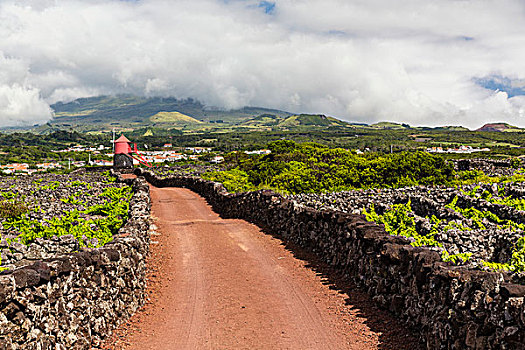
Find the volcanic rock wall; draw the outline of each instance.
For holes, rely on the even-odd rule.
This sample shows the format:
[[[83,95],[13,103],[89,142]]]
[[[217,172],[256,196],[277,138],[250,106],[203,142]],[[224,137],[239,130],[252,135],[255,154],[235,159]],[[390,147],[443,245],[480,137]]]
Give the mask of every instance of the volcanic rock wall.
[[[143,179],[129,180],[133,187],[134,194],[130,203],[130,217],[113,241],[98,249],[85,249],[79,252],[66,254],[36,262],[30,265],[13,270],[5,271],[0,274],[0,349],[87,349],[99,346],[102,340],[115,326],[135,312],[144,303],[145,279],[145,257],[149,248],[149,220],[150,206],[149,187]]]
[[[452,266],[441,261],[439,253],[430,249],[410,246],[410,241],[403,237],[388,235],[382,227],[365,221],[361,215],[346,214],[331,210],[321,211],[300,206],[271,191],[262,191],[230,195],[221,184],[190,177],[157,178],[153,173],[136,169],[135,174],[144,176],[153,185],[161,187],[186,187],[204,196],[217,212],[224,217],[245,219],[267,230],[314,252],[328,263],[354,279],[378,304],[392,312],[418,330],[428,349],[525,349],[525,285],[513,284],[506,274],[495,272],[487,272]]]
[[[470,185],[461,189],[437,187],[432,188],[421,186],[408,187],[401,189],[372,189],[360,191],[349,191],[317,194],[311,193],[285,196],[300,206],[321,210],[331,210],[347,213],[360,214],[364,209],[371,210],[372,205],[377,213],[382,214],[387,210],[391,209],[393,205],[410,203],[417,231],[424,235],[428,235],[435,227],[430,218],[435,217],[442,221],[441,228],[452,221],[457,224],[466,225],[464,230],[458,227],[439,230],[435,235],[436,240],[451,254],[466,253],[472,254],[467,264],[480,266],[482,260],[501,263],[509,261],[515,245],[523,235],[523,231],[513,231],[509,229],[502,229],[496,224],[488,220],[483,221],[485,228],[478,228],[473,221],[447,206],[456,198],[459,208],[475,208],[479,210],[494,213],[501,219],[510,220],[516,223],[525,223],[525,212],[504,205],[491,203],[479,197],[466,195],[465,191],[471,191],[475,188],[480,187],[478,192],[488,189],[497,193],[497,189],[490,186],[478,186]],[[522,185],[514,186],[503,185],[507,193],[521,191]],[[523,196],[517,194],[516,199]]]
[[[521,164],[518,164],[515,169],[512,166],[511,160],[507,159],[493,160],[495,159],[486,159],[476,158],[474,159],[468,159],[450,160],[454,163],[455,169],[460,171],[467,170],[481,170],[485,175],[492,176],[503,176],[501,175],[509,176],[513,175],[517,169],[521,167]]]

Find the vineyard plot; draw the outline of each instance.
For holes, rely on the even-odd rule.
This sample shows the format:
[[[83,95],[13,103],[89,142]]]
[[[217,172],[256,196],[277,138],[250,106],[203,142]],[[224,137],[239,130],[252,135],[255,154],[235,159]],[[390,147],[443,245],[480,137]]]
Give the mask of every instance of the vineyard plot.
[[[425,246],[440,252],[443,260],[458,265],[468,265],[476,268],[506,270],[521,276],[525,270],[525,203],[525,185],[517,183],[472,185],[455,188],[433,187],[413,187],[398,189],[377,189],[320,194],[301,194],[288,197],[298,205],[310,207],[320,210],[332,210],[356,214],[363,214],[367,220],[383,225],[388,234],[407,236],[414,246]]]
[[[128,218],[129,202],[132,195],[131,188],[123,184],[116,183],[109,174],[92,174],[80,173],[67,175],[46,174],[23,177],[3,177],[0,181],[0,244],[3,269],[21,265],[60,254],[77,251],[86,248],[100,247],[109,242]]]

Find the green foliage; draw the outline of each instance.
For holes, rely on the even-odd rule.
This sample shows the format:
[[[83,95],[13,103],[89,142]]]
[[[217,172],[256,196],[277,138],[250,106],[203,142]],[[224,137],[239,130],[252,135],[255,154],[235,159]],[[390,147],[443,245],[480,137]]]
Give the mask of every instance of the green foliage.
[[[392,235],[398,235],[413,238],[415,241],[410,245],[414,246],[421,246],[442,247],[442,244],[435,239],[435,235],[438,231],[442,221],[433,216],[430,219],[432,225],[429,234],[423,235],[417,232],[410,201],[406,204],[395,204],[387,211],[382,214],[377,213],[372,204],[367,212],[364,208],[363,212],[367,220],[381,224],[383,224],[386,232]],[[525,272],[525,236],[520,238],[513,249],[512,257],[510,263],[505,263],[483,262],[483,265],[492,269],[519,272]],[[448,207],[459,210],[470,217],[475,222],[481,222],[481,219],[487,218],[502,221],[492,213],[483,215],[480,211],[463,209],[457,207],[457,196]],[[444,249],[441,256],[443,261],[452,263],[456,265],[464,264],[470,260],[472,253],[450,254]],[[448,225],[443,229],[447,229]],[[477,223],[483,226],[483,224]]]
[[[118,178],[109,171],[106,171],[102,172],[102,174],[105,179],[101,182],[106,183],[114,183],[116,180]]]
[[[461,171],[457,173],[457,179],[458,183],[462,184],[479,183],[488,178],[481,170],[469,170],[465,171]]]
[[[436,232],[436,228],[439,222],[435,217],[431,218],[434,224],[433,227],[428,235],[422,235],[417,232],[413,215],[412,214],[411,204],[410,200],[407,204],[393,204],[391,209],[382,214],[376,213],[373,203],[368,212],[365,208],[363,212],[367,220],[375,222],[384,225],[385,231],[391,235],[396,235],[412,238],[416,240],[410,245],[415,246],[432,246],[441,247],[442,245],[436,241],[435,236]]]
[[[219,172],[208,172],[203,174],[202,177],[207,180],[218,182],[222,183],[227,190],[231,192],[245,192],[249,191],[256,190],[255,186],[249,182],[249,178],[247,174],[243,171],[238,169],[233,169],[229,171]]]
[[[483,266],[487,267],[492,270],[497,270],[512,271],[512,268],[510,264],[506,263],[501,263],[482,261]]]
[[[509,196],[505,196],[505,191],[504,187],[498,187],[498,197],[494,197],[489,191],[485,190],[481,193],[481,198],[491,203],[503,205],[514,208],[518,210],[525,210],[525,199],[521,198],[517,198]],[[472,191],[465,193],[471,197],[475,197],[478,189],[481,187],[477,186]]]
[[[452,221],[451,221],[447,223],[443,228],[444,231],[455,230],[465,231],[469,231],[472,230],[468,227],[462,225],[462,224]]]
[[[131,187],[127,186],[123,187],[109,187],[104,190],[99,196],[101,197],[105,197],[109,199],[114,202],[124,200],[122,199],[127,200],[131,199],[132,193]]]
[[[91,188],[91,184],[88,183],[83,181],[75,180],[76,181],[72,181],[70,184],[71,187],[77,187],[81,186],[89,189]]]
[[[271,187],[291,193],[318,192],[322,191],[322,185],[317,180],[315,171],[307,166],[305,163],[294,161],[289,161],[285,167],[285,171],[275,175],[268,184]]]
[[[297,145],[296,142],[289,140],[281,140],[272,142],[268,145],[268,149],[274,154],[281,154],[293,152],[296,148]]]
[[[517,183],[525,182],[525,175],[519,172],[512,175],[490,176],[485,175],[482,171],[478,170],[472,170],[470,171],[462,171],[457,173],[456,180],[453,182],[457,185],[466,185],[478,183],[492,184],[497,183],[512,183],[519,182]]]
[[[0,192],[0,195],[5,199],[13,199],[18,197],[18,194],[16,192],[12,191],[8,191],[6,192]]]
[[[72,195],[67,198],[63,198],[59,199],[64,203],[69,204],[73,204],[75,205],[84,203],[82,201],[76,198],[76,195]]]
[[[461,214],[465,217],[471,220],[476,229],[486,230],[484,223],[483,225],[483,220],[486,216],[486,212],[482,212],[473,207],[464,209],[457,206],[458,199],[457,195],[450,203],[445,206]]]
[[[40,190],[50,191],[54,191],[60,187],[60,182],[58,181],[50,181],[45,185],[39,186],[37,190],[42,191]]]
[[[268,148],[273,152],[268,155],[245,158],[241,157],[235,159],[234,169],[222,172],[224,177],[229,173],[233,179],[241,173],[243,181],[238,189],[234,183],[227,187],[237,192],[250,188],[272,188],[278,191],[292,194],[314,192],[330,192],[360,188],[387,187],[396,188],[417,185],[436,185],[445,184],[453,179],[453,172],[452,165],[445,162],[441,157],[421,152],[404,152],[386,155],[377,153],[364,155],[358,155],[353,152],[339,148],[331,149],[315,143],[308,143],[298,144],[292,141],[280,140],[269,144]],[[208,179],[220,177],[217,173],[207,175]],[[247,186],[246,179],[250,185]]]
[[[514,250],[512,254],[511,262],[510,264],[513,271],[518,272],[525,272],[525,236],[524,236],[519,239],[514,248]]]
[[[483,220],[486,219],[491,222],[498,225],[499,228],[507,228],[513,231],[520,230],[525,230],[525,224],[520,224],[515,222],[511,220],[505,220],[500,218],[495,214],[490,211],[481,211],[473,207],[467,208],[461,208],[457,206],[458,197],[456,196],[446,207],[451,209],[461,214],[465,217],[471,220],[477,229],[485,230],[486,226],[484,225]],[[487,190],[482,193],[483,198],[489,201],[498,202],[501,204],[505,204],[505,200],[495,200]],[[466,194],[471,194],[471,192]]]
[[[504,220],[500,218],[495,214],[489,211],[481,211],[475,208],[461,208],[457,206],[458,197],[456,196],[452,202],[446,206],[460,213],[464,216],[472,220],[473,224],[479,229],[485,230],[486,228],[482,221],[486,219],[493,223],[498,224],[498,228],[505,228],[514,231],[525,231],[525,225],[509,220]],[[504,270],[518,272],[525,272],[525,235],[518,240],[513,250],[510,262],[506,263],[483,262],[484,266],[497,270]],[[481,193],[482,198],[492,203],[496,203],[506,205],[512,204],[518,207],[523,204],[518,199],[499,197],[494,197],[486,190]],[[465,194],[474,197],[481,187],[478,186]],[[503,191],[498,191],[500,195]]]
[[[460,265],[465,263],[469,261],[472,255],[472,253],[467,253],[449,254],[445,249],[442,253],[442,260],[446,262],[450,262],[454,264],[455,265]]]
[[[520,168],[520,167],[522,163],[520,159],[515,157],[514,157],[510,160],[510,164],[512,168],[516,169]]]
[[[113,236],[128,218],[129,205],[129,201],[132,195],[131,188],[126,186],[121,188],[113,187],[106,188],[100,196],[103,202],[99,204],[88,207],[84,211],[72,210],[62,216],[44,220],[43,222],[26,216],[27,210],[19,215],[1,216],[5,219],[2,223],[3,228],[7,230],[12,229],[19,233],[17,239],[24,244],[29,244],[37,238],[50,238],[56,236],[61,236],[71,234],[79,241],[81,247],[89,246],[88,242],[94,238],[98,240],[98,246],[102,246],[112,240]],[[80,203],[81,201],[73,196],[63,200],[68,203]],[[90,219],[85,218],[86,215],[97,216]]]
[[[0,217],[9,220],[13,220],[19,218],[29,210],[25,203],[18,201],[14,201],[7,200],[0,202]]]

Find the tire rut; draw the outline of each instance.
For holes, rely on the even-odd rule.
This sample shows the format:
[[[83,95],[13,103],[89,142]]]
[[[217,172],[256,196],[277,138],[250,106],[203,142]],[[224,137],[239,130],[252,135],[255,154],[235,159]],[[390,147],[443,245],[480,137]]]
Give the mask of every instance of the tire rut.
[[[173,188],[156,188],[151,186],[152,216],[157,218],[156,224],[160,233],[157,244],[152,245],[152,253],[148,263],[154,273],[150,295],[152,300],[126,324],[117,330],[109,349],[361,349],[417,349],[418,345],[411,347],[385,344],[381,331],[369,329],[367,318],[348,302],[348,294],[332,288],[325,278],[288,250],[280,240],[262,232],[257,227],[242,220],[223,219],[213,212],[205,200],[187,189]]]

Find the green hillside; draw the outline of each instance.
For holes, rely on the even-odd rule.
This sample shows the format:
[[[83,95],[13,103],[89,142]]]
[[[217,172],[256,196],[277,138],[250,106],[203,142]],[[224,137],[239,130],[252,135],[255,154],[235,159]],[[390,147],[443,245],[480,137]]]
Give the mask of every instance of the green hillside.
[[[438,127],[432,128],[435,130],[452,131],[471,131],[467,128],[462,126],[441,126],[443,127]]]
[[[488,123],[480,128],[476,130],[478,131],[493,132],[524,132],[525,130],[515,126],[509,124],[504,122],[501,122],[497,123]]]
[[[243,121],[236,126],[248,128],[275,129],[285,128],[286,129],[292,128],[313,127],[346,127],[352,124],[330,117],[324,115],[302,114],[283,117],[271,114],[263,114]]]
[[[301,114],[299,115],[294,115],[287,118],[280,122],[278,125],[283,127],[304,126],[348,126],[349,124],[345,122],[332,117],[328,117],[324,115]]]
[[[373,124],[370,125],[370,127],[377,129],[386,129],[390,130],[401,129],[409,128],[411,127],[407,124],[403,124],[392,122],[387,122],[383,121],[385,122],[380,122]]]
[[[58,129],[73,129],[86,132],[99,132],[108,131],[114,128],[132,130],[155,127],[174,128],[187,132],[205,131],[260,130],[318,127],[349,127],[349,123],[321,114],[302,114],[294,115],[284,111],[254,107],[248,107],[228,111],[208,107],[193,99],[184,99],[152,97],[150,98],[124,95],[122,96],[102,96],[78,99],[68,103],[57,103],[51,106],[55,113],[55,117],[46,128],[40,128],[39,132],[43,132]]]
[[[183,114],[179,112],[160,112],[149,118],[151,122],[156,123],[180,124],[184,125],[189,124],[202,124],[203,122]]]
[[[55,113],[55,118],[50,122],[51,126],[61,128],[74,128],[80,131],[107,131],[114,127],[132,129],[149,126],[159,122],[164,123],[161,118],[157,120],[155,116],[161,112],[176,112],[192,119],[186,119],[188,125],[194,125],[198,122],[209,123],[219,123],[236,124],[257,115],[264,114],[271,114],[281,117],[289,117],[290,113],[278,110],[254,107],[247,107],[235,110],[223,110],[206,106],[197,100],[155,97],[143,97],[124,95],[118,96],[101,96],[79,99],[66,103],[59,102],[51,106]],[[178,117],[176,124],[181,125],[186,124]]]
[[[261,114],[261,115],[248,119],[240,123],[239,125],[246,126],[252,126],[256,127],[267,126],[276,126],[284,119],[272,114]]]

